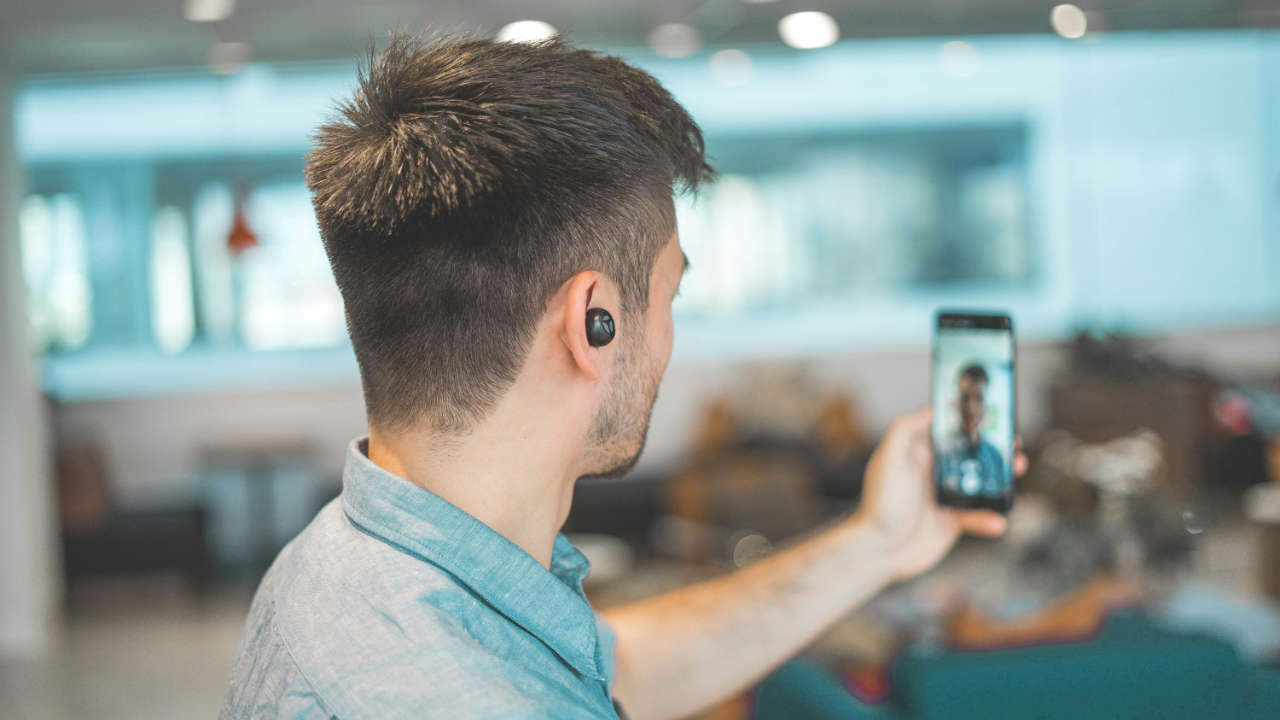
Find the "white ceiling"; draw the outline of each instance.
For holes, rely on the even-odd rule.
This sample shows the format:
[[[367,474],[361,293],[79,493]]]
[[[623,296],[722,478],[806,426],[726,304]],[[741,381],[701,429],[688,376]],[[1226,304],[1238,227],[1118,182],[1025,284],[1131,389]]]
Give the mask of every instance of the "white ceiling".
[[[203,64],[210,46],[219,40],[250,42],[257,60],[291,60],[349,58],[359,53],[370,37],[381,37],[391,28],[432,28],[490,33],[511,20],[534,18],[548,21],[569,36],[587,44],[639,45],[650,28],[662,22],[684,21],[695,25],[712,44],[742,44],[777,41],[776,22],[785,13],[805,9],[825,10],[838,19],[843,37],[980,34],[1049,31],[1048,11],[1058,0],[779,0],[765,3],[728,0],[241,0],[228,20],[210,24],[191,23],[183,18],[184,0],[0,0],[0,38],[9,62],[20,72],[76,72],[130,68]],[[1280,0],[1074,0],[1111,29],[1161,29],[1280,26]]]

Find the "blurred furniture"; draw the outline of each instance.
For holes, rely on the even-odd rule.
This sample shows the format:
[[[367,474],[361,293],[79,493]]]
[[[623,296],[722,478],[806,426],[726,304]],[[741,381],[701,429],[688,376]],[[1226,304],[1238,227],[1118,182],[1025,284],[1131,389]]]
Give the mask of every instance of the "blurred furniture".
[[[1257,550],[1257,560],[1259,585],[1262,592],[1274,600],[1280,603],[1280,484],[1260,484],[1249,489],[1244,499],[1244,512],[1249,521],[1255,525],[1258,531]]]
[[[862,475],[872,448],[852,398],[811,381],[803,365],[748,367],[736,387],[705,402],[692,436],[688,453],[670,475],[632,475],[620,480],[582,479],[575,486],[572,508],[563,530],[569,533],[602,533],[625,539],[643,558],[652,552],[697,563],[744,563],[769,552],[776,542],[808,530],[833,513],[847,511],[860,495]]]
[[[1280,435],[1272,437],[1267,445],[1266,452],[1268,472],[1270,478],[1277,488],[1280,488]]]
[[[111,513],[101,524],[88,528],[64,531],[62,542],[65,572],[68,582],[85,578],[173,571],[182,575],[193,592],[199,594],[207,590],[210,578],[210,560],[206,535],[207,513],[200,507],[119,511]]]
[[[622,538],[638,548],[648,544],[650,530],[662,511],[661,491],[667,477],[660,475],[635,474],[619,480],[581,479],[575,485],[570,513],[562,530],[566,533],[588,533],[607,534]]]
[[[183,576],[194,593],[201,593],[208,587],[210,575],[210,555],[207,537],[207,515],[204,508],[195,504],[179,504],[147,509],[124,509],[116,506],[106,462],[96,444],[86,440],[67,442],[56,454],[56,468],[63,562],[68,589],[79,579],[163,572],[175,572]]]
[[[766,553],[768,547],[815,526],[827,517],[846,508],[859,494],[870,443],[852,398],[812,380],[803,364],[749,367],[740,382],[705,404],[692,441],[692,451],[662,490],[667,520],[658,529],[678,529],[660,542],[663,551],[693,560],[738,560],[740,535],[751,535]]]
[[[1101,443],[1148,428],[1158,434],[1162,445],[1162,462],[1156,482],[1172,494],[1184,496],[1205,483],[1207,456],[1213,446],[1214,434],[1210,410],[1215,386],[1206,376],[1172,367],[1142,351],[1135,341],[1123,338],[1097,339],[1081,334],[1073,344],[1070,367],[1054,379],[1049,392],[1049,427],[1066,431],[1085,442]]]
[[[839,674],[808,660],[796,660],[782,667],[763,682],[755,694],[754,716],[757,720],[819,718],[944,718],[951,720],[974,718],[1033,718],[1045,720],[1088,718],[1169,719],[1182,718],[1242,718],[1249,720],[1280,717],[1280,670],[1244,664],[1229,644],[1208,636],[1168,631],[1135,614],[1113,615],[1096,638],[1084,642],[976,652],[903,653],[892,665],[890,699],[882,705],[868,705],[852,697]]]
[[[213,514],[214,535],[221,540],[216,549],[222,565],[244,565],[255,575],[264,574],[280,550],[313,516],[317,508],[313,505],[319,495],[312,468],[315,449],[307,440],[289,439],[210,446],[201,451],[200,472]],[[214,477],[238,487],[239,503],[227,503],[223,494],[214,493],[211,485]],[[306,478],[306,487],[285,481],[292,475],[296,479]]]
[[[993,618],[972,607],[962,607],[947,619],[948,644],[954,648],[973,649],[996,649],[1006,647],[1075,640],[1095,636],[1115,607],[1122,606],[1135,606],[1140,599],[1139,590],[1115,577],[1099,573],[1073,591],[1035,612],[1012,618]]]

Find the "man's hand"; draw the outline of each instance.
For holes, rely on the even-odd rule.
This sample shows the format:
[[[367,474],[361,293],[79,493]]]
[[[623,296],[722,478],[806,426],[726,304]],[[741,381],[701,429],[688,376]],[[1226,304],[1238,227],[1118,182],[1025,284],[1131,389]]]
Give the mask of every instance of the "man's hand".
[[[851,521],[870,527],[883,543],[891,562],[895,579],[906,579],[930,569],[945,555],[962,532],[991,537],[1001,535],[1007,522],[1000,514],[989,511],[965,511],[937,506],[932,477],[933,454],[929,433],[932,411],[925,409],[896,420],[872,456],[865,473],[861,505]],[[1019,450],[1014,461],[1014,473],[1019,476],[1025,471],[1026,459]]]

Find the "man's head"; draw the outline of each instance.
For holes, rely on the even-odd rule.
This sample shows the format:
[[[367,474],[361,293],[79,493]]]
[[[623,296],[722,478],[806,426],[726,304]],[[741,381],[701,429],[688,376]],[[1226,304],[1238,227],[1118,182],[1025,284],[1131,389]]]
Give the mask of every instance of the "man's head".
[[[551,41],[536,44],[462,40],[426,42],[399,36],[363,70],[354,97],[340,107],[341,117],[320,127],[306,172],[322,236],[344,301],[350,334],[359,364],[371,427],[387,431],[422,429],[441,435],[465,435],[497,405],[524,367],[535,335],[589,307],[605,307],[618,323],[618,340],[604,348],[577,347],[563,328],[566,353],[582,373],[604,375],[590,430],[598,470],[614,470],[640,451],[649,410],[670,351],[670,297],[684,263],[675,231],[672,191],[695,188],[714,171],[705,163],[702,135],[689,116],[651,76],[618,60]]]
[[[985,394],[990,380],[986,371],[980,364],[972,363],[963,368],[958,376],[959,404],[962,425],[965,434],[975,441],[978,437],[980,427],[985,415]]]

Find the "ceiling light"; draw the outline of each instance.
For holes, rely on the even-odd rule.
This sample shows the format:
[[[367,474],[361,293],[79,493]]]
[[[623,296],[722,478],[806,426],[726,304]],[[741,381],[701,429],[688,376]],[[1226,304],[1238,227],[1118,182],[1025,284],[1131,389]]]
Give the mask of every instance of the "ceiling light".
[[[727,49],[716,52],[712,55],[709,62],[712,75],[722,83],[732,86],[743,85],[750,81],[754,72],[754,67],[749,55],[742,50],[734,49]]]
[[[939,51],[939,62],[944,73],[954,77],[973,77],[978,73],[979,65],[979,55],[976,49],[969,43],[962,41],[950,41],[942,44]]]
[[[1082,37],[1086,34],[1088,22],[1086,15],[1078,6],[1069,3],[1056,5],[1050,12],[1050,21],[1055,32],[1064,38],[1071,39],[1077,39]]]
[[[685,23],[668,23],[656,27],[647,35],[647,41],[652,50],[660,56],[670,58],[685,58],[695,53],[702,46],[702,39],[697,29]]]
[[[799,49],[814,49],[829,46],[839,39],[839,30],[836,21],[826,13],[815,11],[804,11],[786,15],[778,22],[778,31],[783,41],[791,47]]]
[[[223,21],[232,15],[236,7],[236,0],[186,0],[184,8],[184,16],[188,21],[205,23]]]
[[[495,40],[499,42],[525,42],[529,43],[538,42],[550,39],[557,35],[557,30],[551,25],[545,22],[536,20],[522,20],[507,24],[498,31]]]

